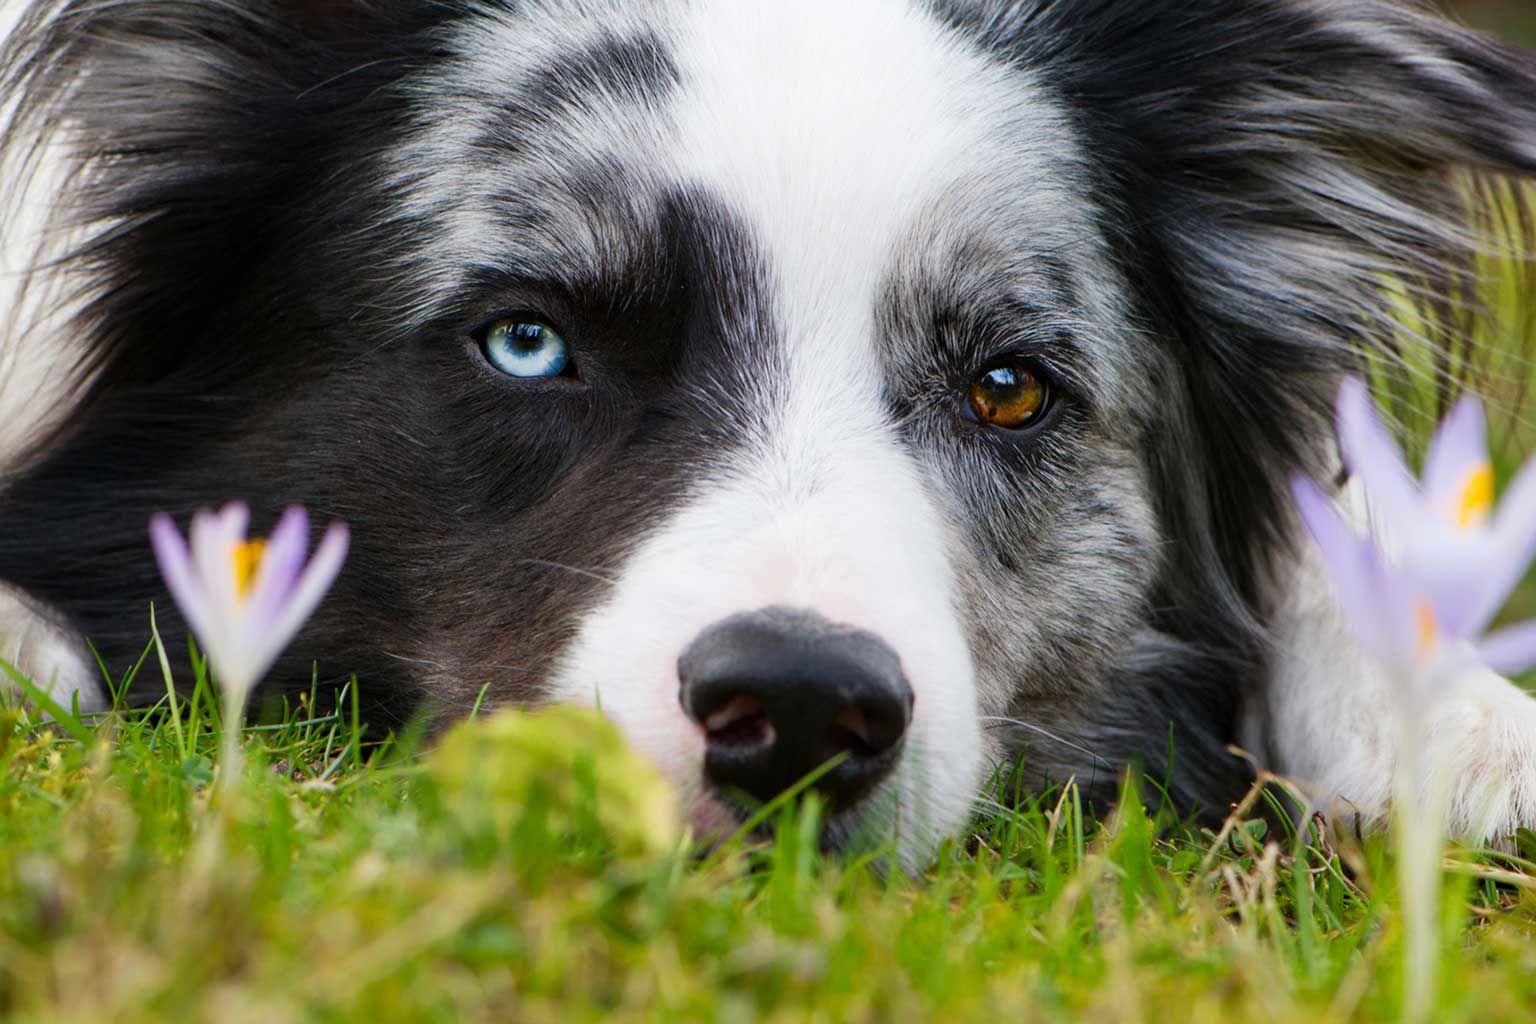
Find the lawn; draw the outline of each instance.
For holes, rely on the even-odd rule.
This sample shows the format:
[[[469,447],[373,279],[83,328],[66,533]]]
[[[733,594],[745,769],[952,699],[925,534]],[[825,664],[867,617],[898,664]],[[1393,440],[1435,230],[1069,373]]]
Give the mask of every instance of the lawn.
[[[245,771],[228,797],[214,787],[218,716],[194,657],[164,659],[182,682],[197,679],[192,699],[86,719],[68,714],[46,729],[13,698],[0,713],[0,1018],[21,1022],[177,1020],[263,1021],[892,1020],[1382,1020],[1402,1017],[1401,938],[1389,848],[1379,840],[1265,828],[1257,800],[1219,833],[1188,829],[1129,800],[1108,821],[1088,821],[1069,786],[1007,812],[994,805],[918,879],[882,873],[873,862],[821,857],[815,846],[816,806],[785,803],[772,842],[737,839],[709,853],[678,840],[666,789],[603,723],[582,712],[483,717],[425,754],[407,737],[369,737],[348,711],[318,715],[308,699],[247,730]],[[1456,850],[1449,856],[1440,1003],[1419,1020],[1523,1020],[1536,1000],[1536,864]],[[161,673],[160,649],[152,647],[139,671]]]

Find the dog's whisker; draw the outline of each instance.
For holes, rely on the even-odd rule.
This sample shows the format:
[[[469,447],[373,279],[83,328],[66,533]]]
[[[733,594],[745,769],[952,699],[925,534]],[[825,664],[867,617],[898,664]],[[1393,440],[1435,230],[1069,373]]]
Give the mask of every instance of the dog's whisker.
[[[992,727],[1015,727],[1036,733],[1093,758],[1098,763],[1109,766],[1110,762],[1090,749],[1056,734],[1041,726],[1005,716],[981,716],[980,721],[987,723]]]
[[[382,650],[379,652],[391,659],[404,663],[419,665],[441,672],[447,672],[446,666],[428,659],[410,657],[386,650]]]
[[[549,560],[528,558],[519,560],[512,564],[519,565],[529,565],[561,570],[590,578],[610,586],[616,586],[618,581],[614,578],[593,570]]]

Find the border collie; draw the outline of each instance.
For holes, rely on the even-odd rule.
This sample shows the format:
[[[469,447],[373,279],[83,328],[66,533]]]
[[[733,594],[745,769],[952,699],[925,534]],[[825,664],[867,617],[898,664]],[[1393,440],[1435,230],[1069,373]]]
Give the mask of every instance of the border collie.
[[[764,800],[838,753],[845,759],[823,779],[829,848],[897,839],[910,863],[962,826],[991,772],[1018,755],[1026,785],[1071,780],[1111,800],[1121,766],[1139,760],[1183,809],[1220,816],[1253,780],[1232,744],[1379,819],[1395,760],[1385,685],[1350,643],[1288,506],[1287,476],[1338,477],[1329,411],[1341,379],[1369,362],[1453,361],[1479,243],[1474,182],[1536,174],[1536,59],[1407,4],[1351,0],[35,0],[5,57],[7,202],[14,223],[47,201],[50,229],[10,321],[9,358],[65,382],[11,396],[12,416],[32,416],[0,490],[0,573],[14,602],[12,652],[54,685],[94,695],[84,639],[118,670],[142,651],[150,603],[173,650],[182,636],[145,542],[148,518],[246,499],[261,529],[292,501],[353,525],[353,557],[331,597],[269,682],[275,689],[358,674],[383,724],[424,709],[447,721],[473,703],[596,703],[677,784],[701,832],[733,822],[740,794]],[[1536,705],[1502,678],[1464,678],[1436,733],[1458,773],[1455,829],[1487,838],[1536,823]],[[1405,339],[1403,296],[1424,296],[1423,330]]]

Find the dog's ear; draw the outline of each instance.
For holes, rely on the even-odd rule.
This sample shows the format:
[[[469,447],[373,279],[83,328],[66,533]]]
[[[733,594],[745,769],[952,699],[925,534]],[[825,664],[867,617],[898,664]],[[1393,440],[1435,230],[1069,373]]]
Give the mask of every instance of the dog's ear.
[[[216,324],[241,315],[237,303],[251,296],[251,268],[293,240],[273,238],[274,226],[295,222],[271,213],[319,203],[308,175],[325,149],[344,139],[379,139],[400,117],[387,98],[389,85],[418,65],[434,18],[444,17],[442,5],[386,0],[37,0],[0,53],[0,157],[8,175],[26,176],[28,159],[46,150],[58,164],[55,208],[69,223],[49,225],[73,248],[55,256],[47,271],[78,271],[76,302],[84,378],[93,382],[76,409],[84,410],[107,392],[148,385],[185,372],[198,355],[188,325]]]
[[[1240,6],[1217,0],[1088,0],[1045,5],[1041,18],[1086,16],[1096,26],[1074,25],[1071,42],[1040,65],[1091,114],[1082,121],[1097,153],[1115,153],[1116,193],[1133,204],[1126,242],[1156,251],[1205,339],[1266,342],[1230,355],[1252,369],[1251,359],[1288,352],[1287,339],[1319,351],[1384,351],[1398,344],[1402,293],[1446,297],[1462,293],[1475,249],[1497,241],[1481,234],[1479,180],[1536,175],[1536,54],[1499,43],[1405,0],[1257,0]],[[1421,327],[1456,331],[1465,325],[1433,316]],[[1287,375],[1314,364],[1309,360],[1280,368]]]
[[[1464,351],[1480,261],[1490,191],[1502,196],[1502,214],[1529,226],[1530,192],[1506,187],[1509,179],[1536,174],[1536,58],[1401,0],[1042,0],[1036,4],[961,3],[959,19],[1069,101],[1094,161],[1103,161],[1103,221],[1136,277],[1144,312],[1176,350],[1194,429],[1206,444],[1206,477],[1178,485],[1203,497],[1204,509],[1181,509],[1217,540],[1216,556],[1248,593],[1261,573],[1255,552],[1273,551],[1287,521],[1285,475],[1326,455],[1328,414],[1341,372],[1360,371],[1362,354],[1380,355],[1420,377],[1454,366]],[[1409,299],[1421,308],[1404,318]]]

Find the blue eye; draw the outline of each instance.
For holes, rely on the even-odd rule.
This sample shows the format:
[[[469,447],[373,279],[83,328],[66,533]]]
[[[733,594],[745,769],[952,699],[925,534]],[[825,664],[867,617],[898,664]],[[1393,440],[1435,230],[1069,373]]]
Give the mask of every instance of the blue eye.
[[[485,331],[481,345],[487,360],[497,369],[510,376],[522,378],[548,378],[563,375],[570,366],[571,354],[569,344],[549,325],[535,320],[507,319],[496,321]]]

